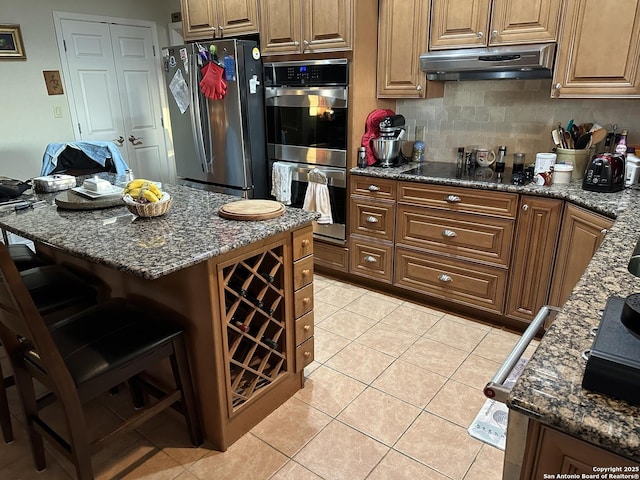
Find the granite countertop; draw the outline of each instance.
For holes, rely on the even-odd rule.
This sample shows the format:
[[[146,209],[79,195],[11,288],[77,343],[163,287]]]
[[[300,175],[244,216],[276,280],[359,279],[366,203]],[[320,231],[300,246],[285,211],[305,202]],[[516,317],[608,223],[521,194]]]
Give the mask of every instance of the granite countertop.
[[[587,208],[617,218],[613,226],[579,282],[553,324],[544,336],[513,389],[507,402],[509,407],[554,428],[601,447],[640,462],[640,407],[583,389],[581,385],[586,363],[581,354],[591,347],[594,339],[591,330],[599,325],[601,313],[609,296],[615,295],[623,297],[640,290],[640,279],[627,272],[627,266],[636,243],[640,238],[640,217],[634,208],[640,200],[640,190],[634,188],[615,193],[597,193],[582,190],[580,182],[547,187],[534,185],[520,186],[475,180],[408,175],[404,173],[417,165],[407,165],[388,169],[371,167],[351,170],[352,174],[495,190],[565,199]]]
[[[0,227],[35,242],[40,242],[61,251],[151,280],[268,237],[309,223],[318,217],[317,213],[289,207],[281,217],[262,221],[242,221],[228,220],[217,216],[218,208],[225,203],[239,200],[238,197],[195,189],[183,186],[164,184],[163,189],[172,195],[173,203],[168,213],[163,216],[154,218],[140,218],[130,213],[124,205],[96,210],[65,210],[57,207],[53,200],[60,192],[45,194],[26,193],[25,197],[34,200],[45,200],[46,205],[38,208],[0,214]]]

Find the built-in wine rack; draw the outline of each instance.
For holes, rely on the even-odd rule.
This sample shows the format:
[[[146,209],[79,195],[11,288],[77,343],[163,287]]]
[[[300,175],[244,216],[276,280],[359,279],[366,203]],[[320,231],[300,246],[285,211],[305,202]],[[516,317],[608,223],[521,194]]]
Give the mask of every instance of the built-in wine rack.
[[[226,325],[226,344],[228,351],[229,377],[228,389],[231,405],[234,410],[242,406],[261,390],[275,382],[280,374],[286,371],[286,353],[283,245],[271,248],[222,268]]]

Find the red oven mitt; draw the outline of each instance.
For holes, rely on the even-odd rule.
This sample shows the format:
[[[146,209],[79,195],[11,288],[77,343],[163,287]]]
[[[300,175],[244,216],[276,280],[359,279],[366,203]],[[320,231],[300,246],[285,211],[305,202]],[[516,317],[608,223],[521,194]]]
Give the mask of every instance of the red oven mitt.
[[[209,63],[201,69],[202,79],[200,82],[200,88],[202,93],[208,98],[218,100],[224,98],[228,86],[223,78],[224,69],[215,63]]]

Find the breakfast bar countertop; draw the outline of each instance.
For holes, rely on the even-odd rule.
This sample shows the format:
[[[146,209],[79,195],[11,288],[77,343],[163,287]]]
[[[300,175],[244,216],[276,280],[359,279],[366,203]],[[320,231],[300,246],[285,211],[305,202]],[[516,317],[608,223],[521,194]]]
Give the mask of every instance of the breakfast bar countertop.
[[[172,195],[173,203],[167,214],[153,218],[140,218],[130,213],[124,205],[110,208],[91,210],[64,210],[54,205],[54,197],[61,192],[45,194],[33,194],[36,198],[46,200],[45,206],[0,215],[0,227],[25,238],[87,260],[149,279],[154,279],[271,236],[311,222],[318,217],[317,213],[287,207],[283,215],[274,219],[258,221],[240,221],[221,218],[217,210],[224,204],[241,199],[234,196],[194,189],[185,186],[164,184],[163,189]]]
[[[592,328],[599,326],[601,313],[608,298],[613,295],[624,297],[640,290],[640,279],[628,272],[627,266],[635,246],[640,237],[640,217],[634,207],[640,202],[640,191],[637,186],[614,193],[597,193],[582,190],[580,181],[565,185],[540,186],[536,185],[519,186],[472,179],[445,178],[436,176],[407,174],[416,164],[393,168],[356,168],[351,170],[351,174],[454,186],[461,186],[564,199],[594,211],[617,219],[566,303],[545,335],[512,390],[507,402],[509,408],[535,419],[553,428],[631,459],[640,462],[640,407],[610,397],[585,390],[581,385],[586,363],[581,354],[593,345]]]

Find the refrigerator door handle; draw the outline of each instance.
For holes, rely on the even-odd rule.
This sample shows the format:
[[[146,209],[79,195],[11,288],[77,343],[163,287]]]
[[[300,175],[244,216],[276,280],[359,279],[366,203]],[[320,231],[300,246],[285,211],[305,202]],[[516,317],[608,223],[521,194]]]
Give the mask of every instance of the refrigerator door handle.
[[[194,141],[199,159],[204,172],[208,171],[206,164],[206,155],[204,145],[201,117],[201,112],[198,91],[198,67],[195,54],[189,54],[189,67],[191,70],[190,80],[191,86],[190,84],[192,107],[190,113]]]

